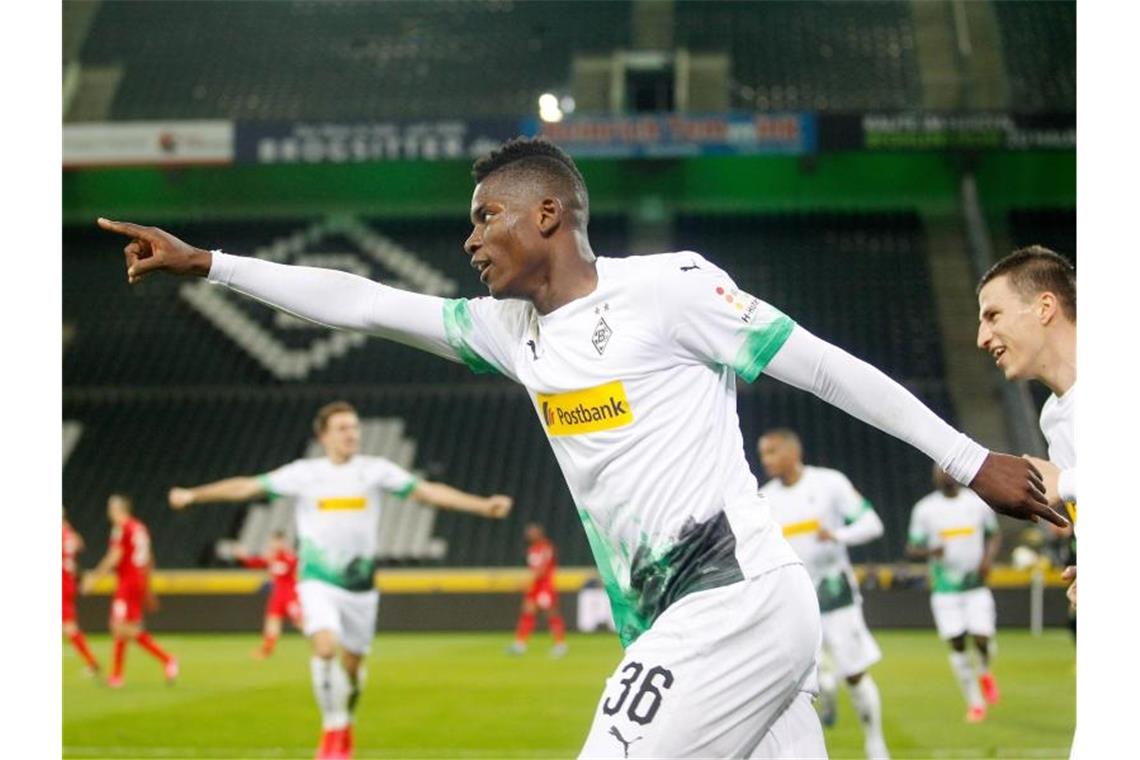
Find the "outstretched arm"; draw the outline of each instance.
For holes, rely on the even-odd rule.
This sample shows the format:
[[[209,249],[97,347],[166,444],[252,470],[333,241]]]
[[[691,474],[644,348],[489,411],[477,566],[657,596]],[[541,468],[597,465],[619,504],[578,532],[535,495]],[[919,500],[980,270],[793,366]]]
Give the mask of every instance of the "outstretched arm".
[[[190,488],[178,487],[171,488],[168,494],[169,505],[174,509],[182,509],[196,503],[211,502],[244,502],[266,495],[266,489],[259,478],[246,476],[238,476]]]
[[[118,564],[122,556],[122,549],[117,543],[110,547],[108,551],[97,565],[83,576],[82,589],[85,593],[90,591],[94,586],[97,580],[108,573],[114,567]]]
[[[847,546],[855,546],[867,543],[882,536],[884,532],[884,526],[874,509],[868,506],[850,523],[836,529],[833,536],[836,541]]]
[[[765,369],[766,374],[801,389],[806,390],[857,418],[909,443],[925,453],[956,480],[970,487],[997,512],[1033,522],[1043,519],[1060,526],[1068,522],[1048,506],[1040,472],[1024,459],[988,451],[942,420],[903,387],[872,366],[796,326]]]
[[[513,499],[508,496],[496,494],[486,498],[465,492],[442,483],[429,481],[419,481],[409,495],[417,500],[439,508],[471,513],[490,518],[503,518],[508,514],[513,504]]]
[[[202,277],[298,317],[328,327],[362,332],[397,341],[457,361],[461,360],[449,343],[444,322],[444,299],[397,289],[348,273],[329,269],[288,265],[195,248],[161,229],[100,218],[98,223],[101,228],[132,238],[124,249],[129,283],[135,284],[151,273],[161,271],[177,275]]]

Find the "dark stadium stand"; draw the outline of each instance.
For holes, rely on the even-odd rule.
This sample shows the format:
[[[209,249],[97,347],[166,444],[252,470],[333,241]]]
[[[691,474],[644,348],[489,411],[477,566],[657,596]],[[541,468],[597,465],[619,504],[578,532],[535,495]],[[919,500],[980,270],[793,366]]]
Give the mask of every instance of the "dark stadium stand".
[[[568,84],[572,51],[607,51],[629,45],[629,2],[590,2],[588,14],[577,4],[563,0],[445,0],[434,2],[307,2],[104,2],[80,55],[85,65],[125,64],[125,72],[110,114],[114,119],[217,118],[264,120],[329,119],[338,120],[519,115],[534,112],[539,93]],[[128,45],[122,31],[130,27]]]
[[[1005,64],[1010,90],[1010,110],[1017,112],[1050,111],[1070,112],[1076,110],[1076,3],[1062,0],[1051,2],[1024,2],[1020,0],[999,0],[994,3],[1001,35]]]
[[[748,110],[793,110],[848,111],[920,108],[923,102],[915,51],[915,34],[908,2],[771,2],[749,3],[718,0],[678,0],[676,7],[676,45],[696,51],[726,51],[732,56],[731,106]]]
[[[158,276],[130,290],[123,279],[116,241],[87,228],[64,231],[64,318],[75,333],[64,353],[64,418],[82,423],[84,429],[64,469],[65,496],[80,528],[97,537],[106,534],[101,505],[108,492],[119,488],[137,494],[143,516],[151,521],[160,562],[166,566],[211,564],[215,540],[237,535],[245,509],[221,506],[174,515],[162,505],[167,487],[265,470],[303,454],[314,409],[331,398],[348,397],[365,415],[403,418],[407,437],[416,444],[414,467],[467,490],[514,494],[520,507],[505,525],[439,514],[432,534],[447,541],[446,565],[516,565],[517,536],[527,519],[541,519],[559,542],[565,564],[590,564],[591,558],[566,488],[526,395],[504,379],[471,375],[466,368],[385,341],[369,340],[297,381],[276,376],[181,297],[182,282]],[[676,249],[694,248],[729,271],[741,287],[772,302],[815,332],[877,365],[918,393],[943,416],[955,419],[946,391],[921,227],[914,214],[812,214],[761,216],[680,216],[675,223]],[[882,511],[888,534],[864,554],[879,559],[895,558],[904,539],[906,514],[914,499],[926,491],[928,467],[924,456],[794,389],[763,379],[751,387],[741,383],[740,410],[747,456],[759,474],[753,448],[756,437],[771,425],[792,425],[803,433],[810,461],[843,469]],[[343,232],[306,243],[313,220],[180,225],[176,233],[199,244],[273,255],[275,241],[292,241],[314,256],[355,247]],[[464,220],[430,220],[374,221],[367,225],[459,282],[459,294],[476,295],[481,289],[459,248],[469,228]],[[275,311],[228,295],[233,308],[291,348],[329,336],[324,329],[281,327]],[[598,254],[621,254],[628,244],[625,220],[602,217],[590,223]],[[392,274],[359,252],[353,260],[375,277],[388,280]]]
[[[1035,244],[1043,245],[1067,257],[1075,264],[1077,260],[1077,226],[1076,211],[1072,209],[1023,209],[1010,212],[1008,219],[1008,235],[1012,249]]]

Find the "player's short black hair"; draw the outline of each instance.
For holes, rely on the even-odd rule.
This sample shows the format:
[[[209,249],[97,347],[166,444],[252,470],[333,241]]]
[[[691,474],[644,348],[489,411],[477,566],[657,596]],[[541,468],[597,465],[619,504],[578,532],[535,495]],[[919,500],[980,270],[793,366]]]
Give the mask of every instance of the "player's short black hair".
[[[1016,250],[992,266],[982,277],[977,288],[979,292],[987,284],[998,277],[1008,274],[1012,288],[1024,298],[1031,298],[1043,292],[1051,292],[1056,296],[1066,317],[1072,322],[1076,323],[1076,269],[1070,260],[1050,249],[1040,245],[1032,245]]]
[[[476,183],[481,183],[488,177],[501,171],[517,172],[520,179],[541,183],[546,188],[561,195],[563,202],[579,219],[583,227],[588,222],[589,210],[588,193],[584,179],[574,161],[565,151],[545,138],[518,137],[508,141],[498,148],[477,159],[472,166],[472,175]]]

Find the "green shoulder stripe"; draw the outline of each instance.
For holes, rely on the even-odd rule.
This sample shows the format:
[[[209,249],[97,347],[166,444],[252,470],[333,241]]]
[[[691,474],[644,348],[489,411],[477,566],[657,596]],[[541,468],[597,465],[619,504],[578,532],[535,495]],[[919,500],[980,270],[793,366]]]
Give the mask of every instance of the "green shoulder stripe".
[[[413,477],[406,485],[398,490],[392,492],[394,496],[403,499],[407,497],[416,487],[420,483],[420,478]]]
[[[762,329],[746,328],[745,340],[738,350],[732,366],[735,372],[746,381],[751,383],[757,378],[787,340],[795,325],[794,321],[781,313],[775,320]]]
[[[275,491],[267,473],[256,476],[257,480],[268,497],[272,500],[279,499],[281,495]]]
[[[469,337],[473,331],[474,327],[467,299],[444,299],[443,314],[445,332],[449,345],[472,371],[477,374],[504,373],[496,365],[476,352],[469,341]]]

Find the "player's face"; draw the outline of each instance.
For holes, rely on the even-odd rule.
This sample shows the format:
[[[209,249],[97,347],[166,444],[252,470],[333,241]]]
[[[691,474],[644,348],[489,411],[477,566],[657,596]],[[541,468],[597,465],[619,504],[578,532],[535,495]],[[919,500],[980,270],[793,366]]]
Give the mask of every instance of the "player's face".
[[[765,436],[759,441],[758,452],[766,475],[770,478],[781,478],[790,473],[794,469],[796,462],[796,453],[794,443],[780,436]]]
[[[325,428],[320,437],[320,441],[330,458],[341,460],[350,458],[359,452],[361,435],[359,418],[354,412],[343,411],[335,413],[328,418]]]
[[[525,531],[525,537],[528,542],[533,542],[541,539],[543,534],[542,529],[534,525],[528,525]]]
[[[118,525],[126,521],[129,515],[129,510],[121,498],[115,497],[109,497],[107,504],[107,511],[109,520],[114,524]]]
[[[471,259],[471,264],[493,298],[517,298],[528,300],[544,282],[547,271],[546,241],[537,227],[538,211],[533,203],[529,203],[522,189],[507,186],[505,178],[492,176],[477,185],[473,194],[471,208],[472,232],[464,244],[464,249]]]
[[[1031,379],[1036,376],[1036,359],[1044,343],[1045,332],[1032,302],[1027,302],[1011,287],[1008,276],[1000,276],[986,284],[979,293],[979,326],[977,338],[978,347],[990,354],[1007,380]]]

